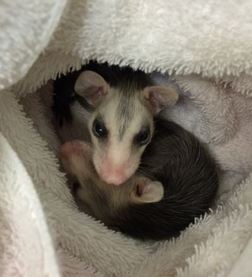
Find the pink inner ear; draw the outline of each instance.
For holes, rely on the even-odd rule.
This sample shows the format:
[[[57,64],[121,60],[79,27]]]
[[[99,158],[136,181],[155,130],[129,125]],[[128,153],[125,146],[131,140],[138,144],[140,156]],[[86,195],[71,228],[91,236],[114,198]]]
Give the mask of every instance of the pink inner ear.
[[[105,93],[105,91],[103,87],[101,86],[97,87],[93,87],[90,91],[89,95],[87,95],[87,97],[90,103],[95,104],[98,102],[102,95],[103,96]]]
[[[143,185],[139,184],[137,184],[136,189],[136,195],[137,197],[141,197],[143,194]]]
[[[157,100],[155,96],[155,93],[152,91],[150,91],[149,96],[149,101],[151,101],[151,103],[157,105]]]
[[[159,99],[158,93],[154,92],[156,91],[149,90],[146,96],[146,98],[148,101],[150,105],[151,109],[153,113],[157,113],[159,110],[159,101],[158,97]]]
[[[137,183],[136,190],[136,196],[138,197],[142,197],[149,189],[149,184],[147,183],[142,182],[138,184]]]

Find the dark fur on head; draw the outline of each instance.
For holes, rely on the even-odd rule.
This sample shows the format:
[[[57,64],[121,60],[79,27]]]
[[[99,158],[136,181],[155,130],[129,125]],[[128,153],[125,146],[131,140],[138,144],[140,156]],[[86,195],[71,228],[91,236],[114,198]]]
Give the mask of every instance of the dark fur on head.
[[[136,90],[140,90],[149,85],[152,85],[151,79],[149,75],[139,70],[136,71],[129,67],[120,67],[115,65],[109,66],[108,63],[98,63],[95,61],[90,61],[89,63],[83,66],[80,70],[67,73],[66,75],[62,74],[58,76],[54,83],[53,107],[52,108],[54,115],[60,127],[65,123],[71,123],[72,119],[72,116],[70,108],[72,104],[75,100],[79,101],[86,109],[90,109],[90,107],[86,101],[85,103],[85,99],[81,98],[75,93],[74,86],[77,79],[81,73],[85,70],[90,70],[95,72],[101,75],[111,87],[118,88],[124,92],[122,96],[126,102],[131,97],[127,94],[132,93]],[[124,110],[121,108],[120,112]]]

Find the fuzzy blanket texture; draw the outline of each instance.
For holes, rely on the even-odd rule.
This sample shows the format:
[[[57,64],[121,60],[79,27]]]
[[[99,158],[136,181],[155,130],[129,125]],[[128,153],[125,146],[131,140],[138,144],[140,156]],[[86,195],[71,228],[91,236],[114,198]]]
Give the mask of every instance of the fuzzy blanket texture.
[[[193,277],[210,276],[248,277],[252,275],[252,78],[252,2],[248,0],[205,1],[173,0],[141,1],[127,0],[16,0],[12,1],[0,0],[0,197],[0,276],[96,276],[140,277],[189,276]],[[177,122],[192,132],[208,145],[221,168],[221,185],[217,202],[211,213],[197,220],[183,232],[179,238],[155,243],[143,243],[109,230],[100,223],[85,214],[78,211],[67,186],[65,174],[60,171],[57,152],[60,143],[52,124],[50,84],[44,85],[52,78],[71,69],[78,69],[90,59],[139,68],[147,72],[157,70],[163,73],[169,73],[180,89],[181,98],[178,104],[165,112],[165,116]]]

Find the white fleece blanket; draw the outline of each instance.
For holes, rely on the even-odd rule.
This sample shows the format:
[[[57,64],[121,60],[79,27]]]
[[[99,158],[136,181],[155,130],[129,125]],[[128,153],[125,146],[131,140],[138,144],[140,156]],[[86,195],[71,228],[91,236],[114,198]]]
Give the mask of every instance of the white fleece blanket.
[[[207,1],[171,0],[144,1],[124,0],[54,0],[14,1],[0,0],[0,187],[0,276],[76,276],[181,276],[252,276],[251,256],[252,252],[252,147],[252,62],[251,58],[252,40],[252,2],[248,0]],[[181,89],[181,102],[165,114],[193,132],[208,144],[222,169],[221,192],[225,191],[212,213],[195,222],[178,239],[154,244],[141,243],[109,230],[101,224],[84,214],[78,212],[67,187],[64,174],[60,172],[56,154],[59,143],[50,120],[49,98],[44,97],[49,90],[45,88],[36,93],[30,94],[58,73],[78,68],[88,60],[93,58],[111,63],[127,65],[147,71],[156,70],[173,73],[173,77]]]

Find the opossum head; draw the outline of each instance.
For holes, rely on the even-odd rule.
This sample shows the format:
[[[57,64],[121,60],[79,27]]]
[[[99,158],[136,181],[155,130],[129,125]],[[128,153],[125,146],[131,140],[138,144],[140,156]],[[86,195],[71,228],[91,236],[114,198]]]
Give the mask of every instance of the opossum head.
[[[78,78],[75,84],[75,91],[87,101],[94,109],[89,121],[89,129],[93,146],[93,160],[94,166],[100,178],[105,182],[110,184],[119,185],[123,183],[134,174],[139,165],[141,156],[145,148],[152,138],[154,126],[153,125],[153,118],[163,107],[175,104],[178,98],[178,94],[173,88],[162,86],[140,85],[135,82],[124,82],[120,87],[112,87],[106,82],[102,76],[92,71],[83,71]]]
[[[109,185],[101,180],[94,169],[92,161],[92,151],[91,146],[81,141],[76,140],[65,143],[61,146],[60,153],[60,157],[64,167],[67,172],[76,178],[80,186],[77,193],[77,197],[81,200],[80,206],[84,207],[84,210],[93,216],[99,219],[108,225],[113,225],[114,223],[113,219],[117,217],[121,210],[128,207],[130,205],[139,205],[158,202],[163,198],[164,192],[163,185],[159,182],[146,177],[142,175],[135,174],[126,182],[120,186]]]

